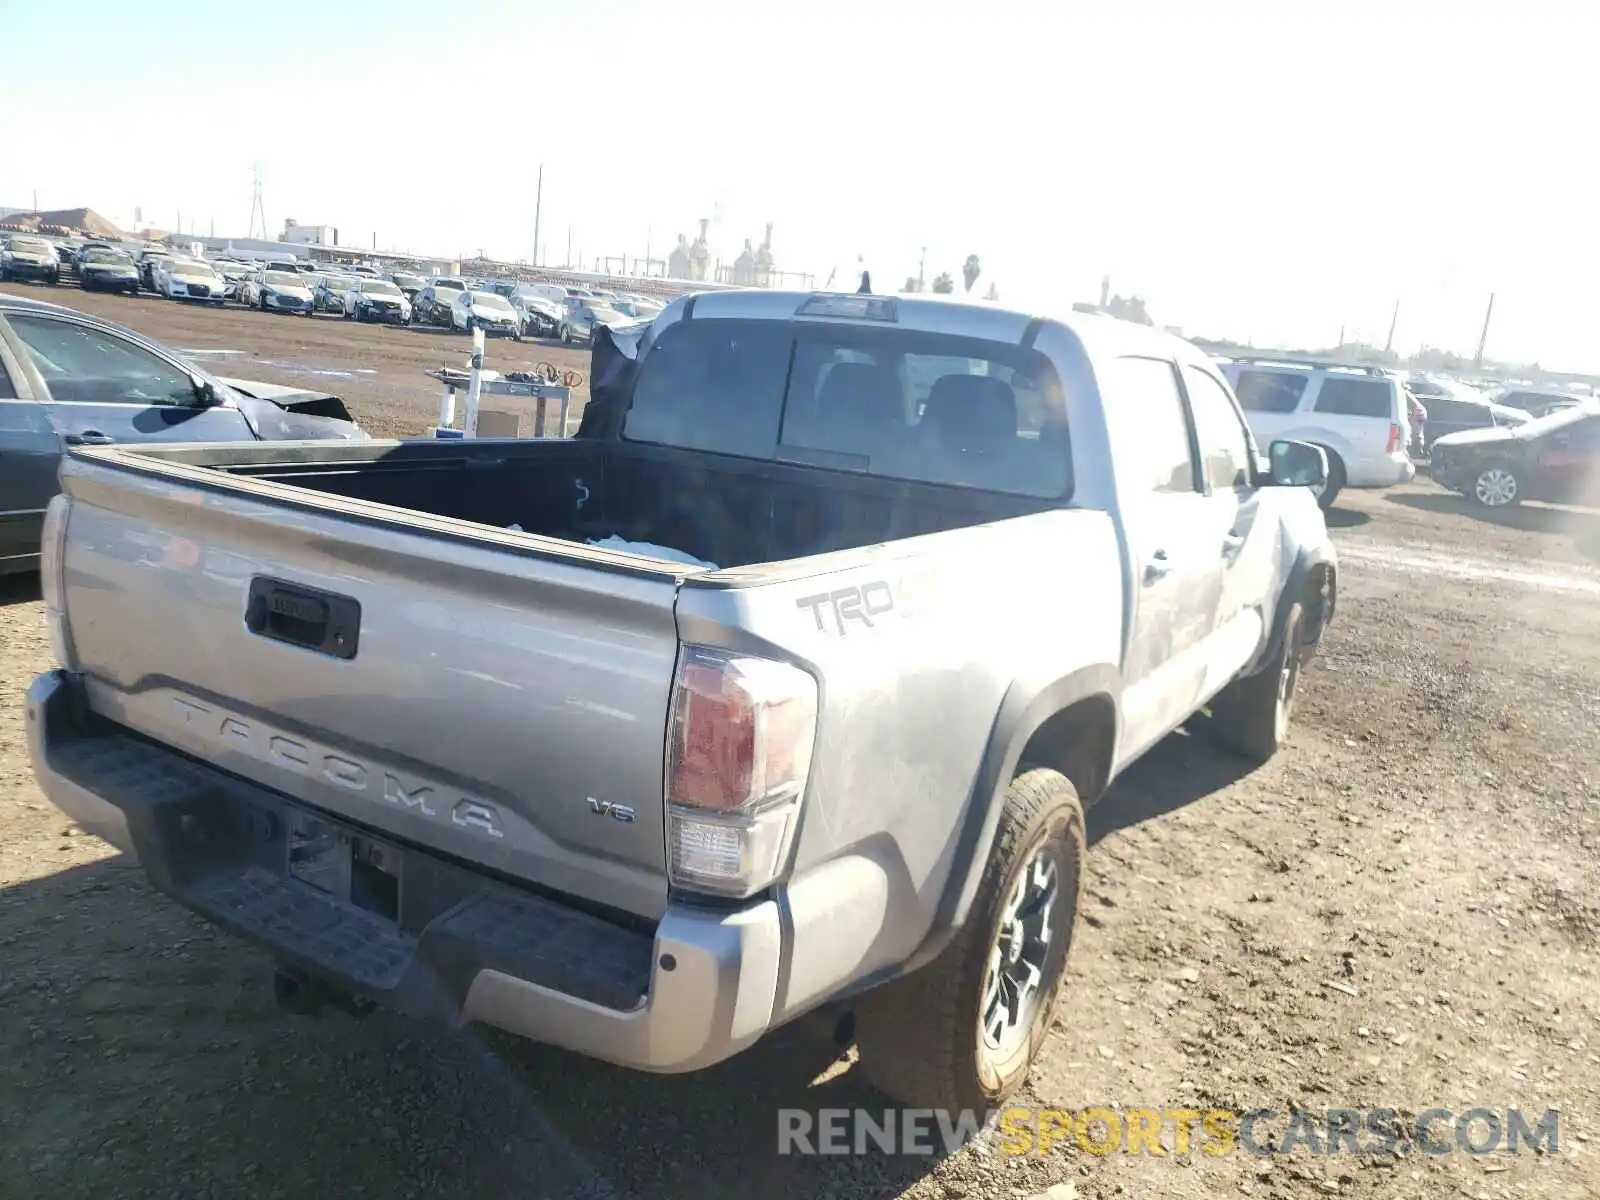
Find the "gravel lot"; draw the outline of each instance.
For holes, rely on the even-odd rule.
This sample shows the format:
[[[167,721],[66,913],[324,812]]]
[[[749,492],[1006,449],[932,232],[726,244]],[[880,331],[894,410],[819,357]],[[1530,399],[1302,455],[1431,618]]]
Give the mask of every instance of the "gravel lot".
[[[1254,774],[1195,735],[1176,734],[1120,782],[1090,817],[1095,848],[1085,913],[1054,1035],[1024,1100],[1045,1106],[1338,1107],[1561,1109],[1560,1154],[1429,1158],[1092,1157],[1063,1143],[1047,1156],[1013,1159],[982,1145],[946,1158],[778,1158],[776,1109],[883,1105],[813,1029],[786,1030],[735,1061],[693,1077],[644,1077],[485,1032],[449,1040],[390,1016],[293,1018],[275,1009],[266,956],[215,932],[153,893],[139,873],[43,803],[25,760],[21,690],[50,661],[35,584],[0,580],[0,1140],[0,1197],[489,1197],[638,1196],[1028,1197],[1070,1181],[1080,1197],[1600,1196],[1592,1141],[1600,1132],[1596,967],[1600,960],[1596,801],[1600,793],[1600,514],[1531,506],[1490,523],[1424,481],[1386,493],[1346,493],[1332,519],[1344,559],[1339,620],[1303,685],[1292,747]],[[374,431],[416,432],[431,419],[435,397],[420,368],[461,359],[461,337],[85,296],[80,302],[176,345],[239,348],[256,361],[227,370],[297,383],[304,363],[377,372],[333,381]],[[496,345],[494,365],[558,357],[560,350]]]

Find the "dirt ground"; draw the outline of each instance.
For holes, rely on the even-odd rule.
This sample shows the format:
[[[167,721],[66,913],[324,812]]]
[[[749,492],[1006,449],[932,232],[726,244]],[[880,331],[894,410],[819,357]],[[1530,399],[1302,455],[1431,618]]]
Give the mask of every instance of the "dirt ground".
[[[824,1196],[866,1200],[1039,1196],[1122,1197],[1575,1197],[1600,1195],[1593,1137],[1600,1137],[1600,870],[1600,745],[1600,514],[1531,506],[1491,523],[1422,480],[1386,493],[1347,493],[1332,516],[1343,562],[1339,617],[1303,684],[1291,747],[1254,773],[1197,734],[1178,733],[1123,778],[1091,815],[1092,871],[1064,999],[1022,1102],[1056,1107],[1398,1108],[1560,1110],[1560,1153],[1429,1157],[1092,1156],[1066,1142],[1044,1156],[1007,1157],[989,1140],[947,1157],[777,1157],[777,1109],[885,1106],[811,1029],[785,1030],[736,1060],[692,1077],[646,1077],[484,1032],[451,1039],[389,1016],[293,1018],[274,1007],[267,956],[211,929],[155,894],[139,872],[44,804],[25,760],[21,690],[50,661],[35,584],[0,583],[0,1193],[2,1197],[693,1197]],[[380,372],[349,390],[362,419],[381,431],[427,423],[433,394],[404,400],[420,368],[461,354],[462,339],[138,301],[85,300],[176,345],[229,346],[277,362],[295,353]]]

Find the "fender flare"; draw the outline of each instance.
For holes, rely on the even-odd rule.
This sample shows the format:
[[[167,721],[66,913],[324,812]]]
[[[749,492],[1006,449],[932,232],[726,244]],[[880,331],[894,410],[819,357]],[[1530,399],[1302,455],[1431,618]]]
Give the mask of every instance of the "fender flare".
[[[953,840],[951,865],[934,919],[925,939],[903,969],[912,970],[938,955],[967,920],[988,861],[1007,790],[1030,738],[1053,716],[1076,703],[1096,697],[1106,698],[1120,714],[1121,675],[1111,664],[1095,664],[1078,669],[1037,690],[1025,691],[1014,682],[1002,701],[980,762],[971,796]],[[1107,762],[1112,758],[1114,747],[1107,747]],[[1096,797],[1084,796],[1086,808]]]
[[[1307,612],[1306,639],[1308,645],[1316,645],[1333,617],[1337,598],[1337,561],[1335,553],[1329,547],[1319,546],[1300,550],[1277,600],[1270,633],[1257,657],[1240,673],[1241,677],[1255,674],[1268,664],[1276,661],[1290,609],[1305,597],[1312,572],[1321,567],[1327,567],[1326,585],[1318,589],[1321,599],[1318,612]]]

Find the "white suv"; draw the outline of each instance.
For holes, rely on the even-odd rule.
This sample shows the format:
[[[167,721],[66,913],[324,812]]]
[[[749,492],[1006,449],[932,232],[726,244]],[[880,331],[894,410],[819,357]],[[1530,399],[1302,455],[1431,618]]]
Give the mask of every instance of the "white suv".
[[[1379,367],[1326,362],[1241,358],[1220,364],[1238,398],[1258,444],[1267,445],[1278,438],[1309,441],[1325,448],[1328,460],[1327,483],[1318,496],[1320,505],[1327,509],[1343,487],[1380,488],[1412,480],[1416,470],[1407,450],[1411,440],[1407,401],[1399,379]]]

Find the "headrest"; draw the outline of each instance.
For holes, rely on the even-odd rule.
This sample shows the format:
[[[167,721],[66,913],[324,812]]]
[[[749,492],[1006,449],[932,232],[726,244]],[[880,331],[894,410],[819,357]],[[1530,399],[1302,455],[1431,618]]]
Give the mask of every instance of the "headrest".
[[[931,389],[922,418],[922,424],[938,433],[943,438],[966,449],[977,448],[986,444],[1014,439],[1017,431],[1017,413],[1015,395],[1009,384],[988,376],[960,374],[942,376]]]

